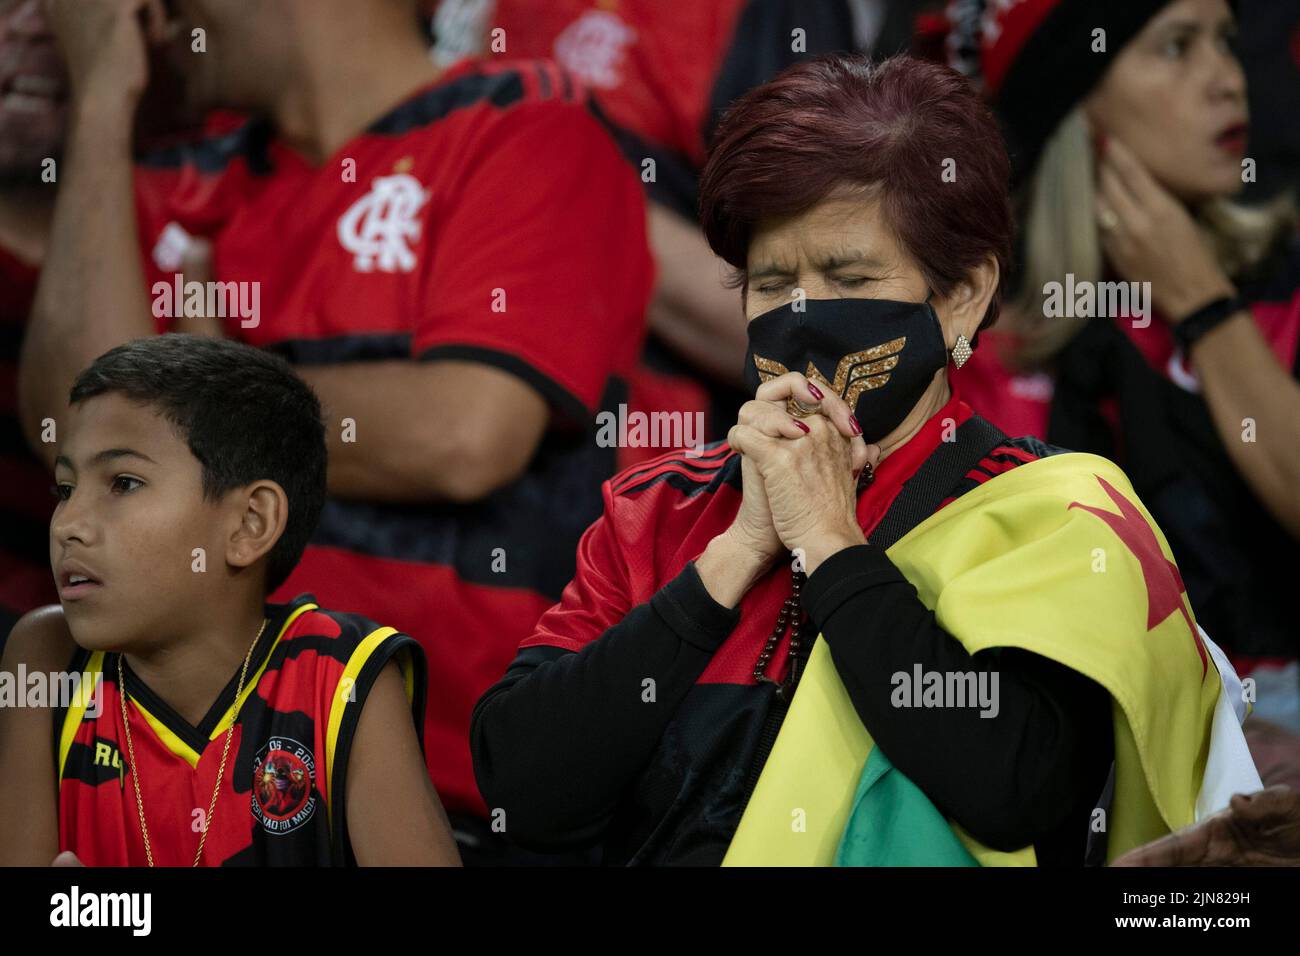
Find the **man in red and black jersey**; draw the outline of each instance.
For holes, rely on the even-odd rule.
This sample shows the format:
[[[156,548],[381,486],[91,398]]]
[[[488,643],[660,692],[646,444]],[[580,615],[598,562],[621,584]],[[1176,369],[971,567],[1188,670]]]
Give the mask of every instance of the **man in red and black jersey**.
[[[100,351],[126,339],[174,328],[228,336],[282,353],[318,393],[327,409],[331,491],[316,536],[279,598],[307,590],[381,618],[415,637],[425,648],[432,680],[425,741],[429,771],[451,810],[482,821],[487,813],[474,784],[466,738],[472,703],[508,663],[515,647],[572,575],[575,542],[599,512],[599,482],[614,471],[616,450],[591,440],[593,413],[618,403],[639,349],[652,274],[638,182],[572,83],[550,65],[498,63],[434,67],[412,3],[300,0],[279,5],[183,0],[184,36],[203,30],[205,52],[182,55],[191,90],[204,105],[245,111],[254,118],[226,134],[152,155],[132,168],[124,131],[145,74],[136,0],[54,3],[49,9],[69,61],[76,104],[51,251],[41,284],[20,378],[29,438],[44,418],[59,419],[69,376]],[[219,297],[224,319],[197,315],[206,293]]]
[[[19,352],[49,241],[68,111],[68,85],[63,61],[39,0],[0,0],[0,648],[17,619],[27,611],[58,599],[49,577],[46,551],[47,525],[53,505],[48,471],[24,442],[18,414],[17,380]],[[136,123],[138,149],[162,144],[198,123],[181,109],[168,75],[157,75]]]
[[[28,613],[16,627],[4,653],[4,670],[61,690],[0,711],[0,863],[41,865],[63,850],[87,865],[251,865],[452,864],[459,862],[449,826],[426,775],[419,744],[425,678],[421,649],[409,636],[356,615],[322,610],[309,595],[284,604],[265,602],[296,565],[324,502],[326,450],[318,400],[281,359],[237,343],[175,335],[134,341],[104,354],[76,380],[55,463],[59,500],[49,530],[49,552],[62,605]],[[64,673],[80,675],[80,693],[54,682]]]
[[[668,5],[659,0],[424,0],[435,34],[435,56],[447,62],[466,55],[497,58],[503,42],[510,56],[550,58],[591,92],[615,130],[624,153],[642,179],[647,196],[649,235],[657,266],[656,285],[648,316],[650,329],[633,394],[641,406],[709,412],[706,435],[720,438],[734,422],[737,409],[746,398],[740,377],[745,347],[743,328],[736,320],[734,294],[722,283],[726,267],[710,251],[696,223],[698,180],[708,141],[722,111],[738,96],[765,82],[789,65],[835,51],[870,51],[879,58],[908,49],[916,5],[915,0],[825,0],[696,0]]]
[[[27,611],[57,599],[49,577],[45,529],[53,506],[46,470],[25,444],[18,418],[15,382],[23,332],[36,287],[39,265],[44,257],[55,188],[49,181],[49,164],[60,157],[64,123],[63,69],[54,41],[40,13],[39,0],[0,0],[0,648],[16,620]]]

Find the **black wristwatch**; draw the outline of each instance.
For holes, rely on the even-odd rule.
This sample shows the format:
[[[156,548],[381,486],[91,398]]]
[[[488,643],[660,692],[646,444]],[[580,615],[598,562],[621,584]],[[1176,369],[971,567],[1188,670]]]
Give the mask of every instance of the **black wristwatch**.
[[[1232,295],[1218,298],[1199,308],[1173,327],[1172,331],[1184,354],[1189,354],[1193,344],[1209,331],[1248,306],[1239,296]]]

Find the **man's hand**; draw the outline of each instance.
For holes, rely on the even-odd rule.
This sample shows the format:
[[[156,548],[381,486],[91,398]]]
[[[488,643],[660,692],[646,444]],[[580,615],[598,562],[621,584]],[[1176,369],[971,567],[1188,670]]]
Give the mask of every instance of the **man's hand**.
[[[1275,786],[1250,794],[1237,794],[1232,797],[1228,808],[1200,822],[1124,854],[1111,865],[1118,866],[1300,866],[1300,794],[1286,786]]]
[[[60,419],[66,413],[68,392],[77,375],[99,355],[127,341],[156,332],[144,283],[135,200],[132,155],[133,118],[148,78],[146,39],[161,39],[165,27],[161,0],[43,0],[43,10],[65,58],[72,91],[66,146],[59,170],[59,185],[47,255],[21,348],[18,376],[19,410],[25,435],[34,452],[51,467],[55,445],[41,440],[45,419]]]
[[[45,14],[65,58],[74,100],[83,101],[87,95],[117,97],[133,108],[146,87],[148,79],[148,61],[146,44],[161,44],[166,38],[166,15],[162,0],[43,0]]]

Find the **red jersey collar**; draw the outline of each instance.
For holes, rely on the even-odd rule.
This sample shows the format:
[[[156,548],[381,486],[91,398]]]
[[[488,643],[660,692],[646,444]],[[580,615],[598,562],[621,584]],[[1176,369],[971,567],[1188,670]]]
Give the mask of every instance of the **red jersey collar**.
[[[950,398],[936,413],[923,424],[918,432],[902,446],[896,449],[876,467],[874,480],[858,497],[857,516],[864,533],[870,535],[896,497],[904,484],[931,455],[943,439],[946,427],[956,428],[975,414],[970,406],[962,400],[956,387],[949,379]]]
[[[300,152],[281,138],[278,130],[273,133],[269,147],[280,158],[286,157],[291,161],[313,171],[339,165],[335,161],[338,157],[348,155],[357,141],[371,134],[372,129],[415,100],[426,95],[432,90],[461,78],[478,67],[481,62],[472,57],[467,56],[454,61],[426,82],[413,89],[405,96],[391,105],[381,114],[375,117],[319,165],[312,163]]]

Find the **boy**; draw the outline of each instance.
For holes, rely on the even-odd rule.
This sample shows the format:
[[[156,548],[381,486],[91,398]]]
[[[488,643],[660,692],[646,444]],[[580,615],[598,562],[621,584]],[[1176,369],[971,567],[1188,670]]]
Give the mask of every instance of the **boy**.
[[[32,612],[18,622],[5,648],[2,670],[37,675],[70,672],[100,686],[90,702],[76,695],[49,708],[0,707],[0,864],[45,865],[65,850],[87,865],[232,865],[459,864],[451,832],[423,763],[417,729],[422,720],[424,663],[413,639],[354,614],[324,611],[306,594],[283,606],[263,603],[296,565],[325,501],[326,448],[319,401],[283,360],[254,348],[219,339],[171,335],[127,343],[104,354],[76,379],[65,420],[58,422],[57,503],[50,527],[50,555],[61,604]]]

